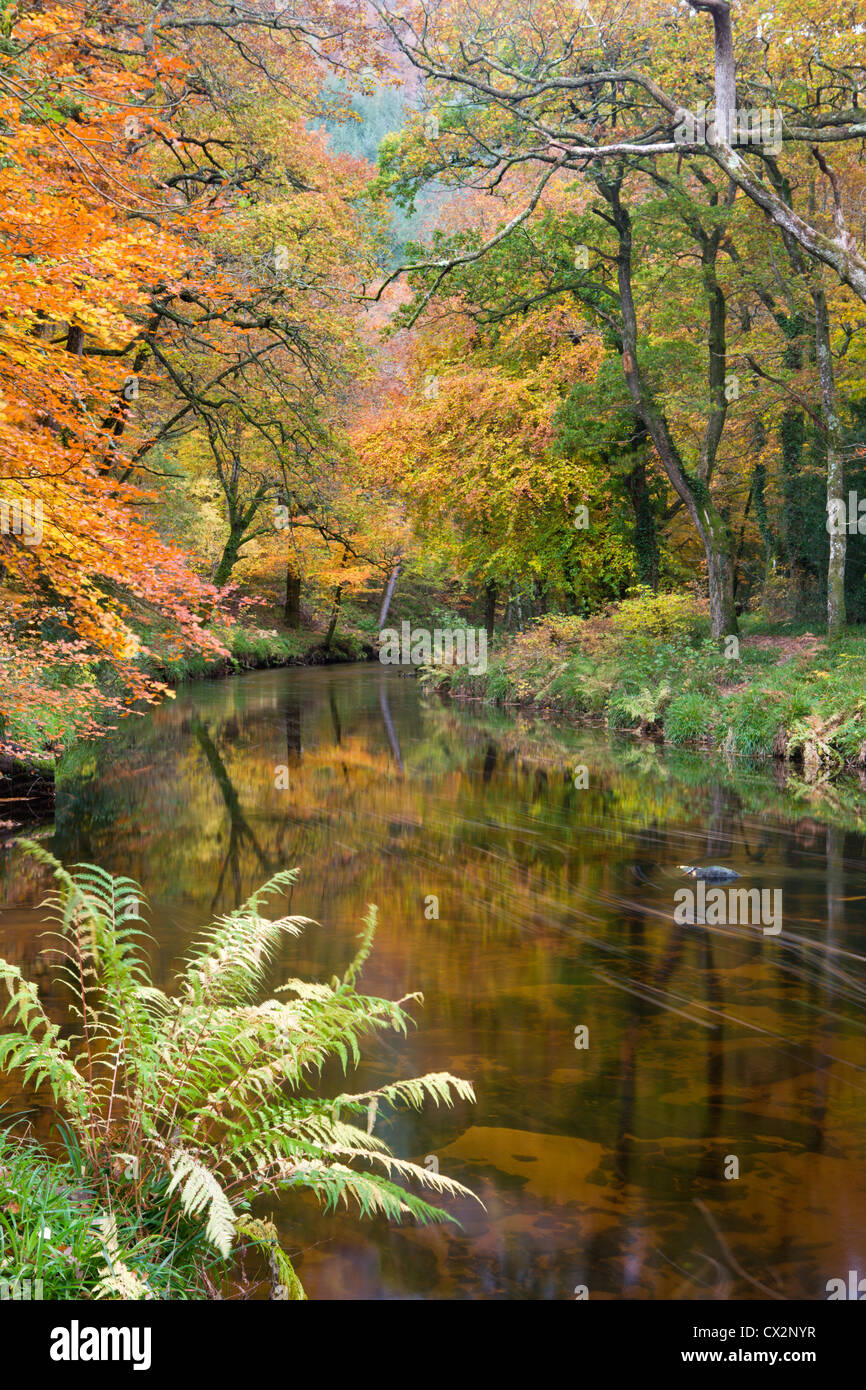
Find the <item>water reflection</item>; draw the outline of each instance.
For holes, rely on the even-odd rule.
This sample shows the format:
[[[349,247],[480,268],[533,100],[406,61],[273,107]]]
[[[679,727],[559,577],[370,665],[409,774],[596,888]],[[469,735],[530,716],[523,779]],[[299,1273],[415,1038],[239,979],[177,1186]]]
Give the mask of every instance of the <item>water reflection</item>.
[[[364,983],[369,991],[397,996],[420,987],[426,1002],[411,1037],[380,1044],[365,1062],[360,1084],[445,1068],[474,1079],[479,1104],[442,1113],[384,1115],[376,1124],[398,1151],[423,1162],[431,1157],[482,1195],[487,1208],[453,1209],[464,1227],[417,1232],[329,1216],[297,1201],[278,1216],[311,1297],[571,1298],[584,1286],[592,1298],[821,1298],[828,1279],[866,1270],[863,1098],[866,928],[860,788],[794,787],[779,777],[656,749],[421,700],[416,683],[375,667],[253,674],[196,688],[68,761],[51,844],[66,861],[92,860],[141,880],[151,901],[157,972],[162,979],[204,918],[234,906],[277,866],[301,866],[291,908],[323,923],[287,950],[282,969],[328,976],[345,967],[368,902],[379,904],[381,928]],[[711,860],[732,864],[747,886],[783,890],[783,932],[776,938],[748,926],[688,926],[674,922],[675,865]],[[3,953],[20,963],[33,961],[41,874],[14,849],[4,859]],[[54,987],[46,975],[39,984],[51,1007]],[[438,899],[438,918],[424,914],[431,897]]]

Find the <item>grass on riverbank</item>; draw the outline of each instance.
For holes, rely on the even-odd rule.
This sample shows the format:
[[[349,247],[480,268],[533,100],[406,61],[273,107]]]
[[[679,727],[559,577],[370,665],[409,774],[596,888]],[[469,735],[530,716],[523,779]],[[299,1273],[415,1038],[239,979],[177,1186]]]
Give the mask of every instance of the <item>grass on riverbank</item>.
[[[587,619],[547,615],[494,651],[485,674],[472,677],[465,667],[426,671],[425,685],[457,696],[521,705],[659,736],[674,745],[714,747],[736,756],[802,758],[806,765],[866,763],[866,631],[852,630],[835,646],[811,632],[786,625],[770,626],[754,614],[743,617],[738,640],[711,641],[704,604],[686,595],[653,595],[644,591],[598,617]]]
[[[292,665],[325,664],[332,662],[363,660],[368,651],[365,643],[355,633],[336,633],[328,649],[324,649],[322,632],[311,629],[269,629],[239,625],[216,629],[216,634],[230,652],[227,657],[212,658],[200,653],[183,653],[178,656],[170,656],[155,645],[145,667],[149,673],[173,685],[188,680],[216,677],[246,670]]]
[[[0,1127],[0,1291],[7,1298],[59,1300],[121,1296],[115,1282],[122,1267],[128,1286],[127,1297],[141,1296],[136,1280],[158,1297],[177,1299],[206,1298],[208,1269],[216,1267],[219,1257],[203,1249],[199,1239],[172,1245],[115,1216],[113,1226],[81,1170],[71,1159],[52,1156],[29,1135],[19,1136]]]

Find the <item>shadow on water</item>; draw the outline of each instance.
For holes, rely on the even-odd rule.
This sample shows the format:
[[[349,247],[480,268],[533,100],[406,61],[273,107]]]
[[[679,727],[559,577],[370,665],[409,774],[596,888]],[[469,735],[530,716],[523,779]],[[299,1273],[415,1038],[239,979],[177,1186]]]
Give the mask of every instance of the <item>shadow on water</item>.
[[[63,769],[50,845],[66,862],[93,861],[140,880],[150,901],[156,971],[162,982],[198,927],[214,913],[230,910],[276,867],[301,866],[291,908],[322,923],[286,949],[281,969],[327,977],[345,967],[368,903],[378,903],[381,924],[364,987],[396,997],[419,988],[426,998],[410,1037],[379,1042],[362,1065],[360,1083],[447,1069],[474,1080],[478,1105],[381,1117],[376,1128],[401,1152],[473,1186],[486,1205],[451,1208],[463,1225],[419,1231],[321,1214],[301,1200],[283,1206],[277,1216],[311,1298],[574,1298],[584,1287],[592,1298],[823,1298],[828,1280],[866,1269],[866,1172],[864,1168],[866,889],[859,789],[799,788],[779,776],[605,736],[422,699],[415,682],[370,666],[264,672],[186,688],[172,703],[128,723],[109,740],[76,750]],[[782,930],[676,921],[674,893],[684,884],[676,865],[720,861],[740,871],[744,887],[782,891]],[[27,968],[35,964],[43,873],[15,847],[4,851],[0,952]],[[38,979],[49,1009],[61,1007],[49,972]]]

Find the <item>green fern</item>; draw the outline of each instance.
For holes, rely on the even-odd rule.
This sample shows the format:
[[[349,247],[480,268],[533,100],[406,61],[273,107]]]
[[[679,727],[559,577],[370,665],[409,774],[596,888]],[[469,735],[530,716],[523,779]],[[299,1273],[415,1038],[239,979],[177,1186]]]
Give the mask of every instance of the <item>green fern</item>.
[[[202,1164],[186,1151],[179,1149],[171,1153],[170,1162],[172,1176],[167,1191],[168,1197],[179,1187],[184,1211],[192,1217],[207,1209],[206,1237],[225,1258],[230,1253],[235,1231],[235,1214],[217,1178]]]
[[[36,990],[13,965],[0,961],[0,981],[10,996],[4,1013],[15,1029],[0,1035],[0,1067],[49,1090],[78,1147],[87,1179],[102,1195],[107,1268],[98,1295],[148,1297],[147,1289],[116,1254],[114,1220],[121,1215],[125,1233],[139,1225],[145,1240],[157,1229],[168,1247],[194,1239],[228,1259],[240,1233],[266,1245],[280,1285],[292,1297],[303,1296],[289,1261],[244,1213],[252,1199],[297,1188],[312,1191],[326,1209],[353,1204],[361,1215],[430,1222],[454,1219],[412,1187],[451,1198],[473,1195],[456,1181],[393,1155],[381,1139],[367,1132],[368,1109],[475,1100],[471,1084],[443,1072],[325,1100],[311,1094],[311,1083],[333,1057],[346,1073],[360,1061],[362,1042],[379,1031],[407,1032],[407,1009],[420,995],[393,1001],[358,994],[355,983],[372,949],[376,926],[375,907],[367,913],[355,958],[329,984],[291,979],[261,1001],[262,983],[283,940],[300,935],[309,920],[298,916],[265,917],[264,906],[295,882],[295,870],[278,872],[240,907],[204,931],[168,993],[152,984],[146,955],[142,892],[136,883],[85,864],[68,871],[39,845],[22,842],[53,873],[56,889],[45,902],[57,927],[51,943],[61,956],[60,975],[68,989],[75,1032],[64,1038],[42,1009]]]
[[[610,696],[608,711],[609,724],[614,727],[652,726],[658,722],[671,699],[672,691],[667,682],[662,682],[656,687],[643,686],[639,690],[629,689],[619,689]]]

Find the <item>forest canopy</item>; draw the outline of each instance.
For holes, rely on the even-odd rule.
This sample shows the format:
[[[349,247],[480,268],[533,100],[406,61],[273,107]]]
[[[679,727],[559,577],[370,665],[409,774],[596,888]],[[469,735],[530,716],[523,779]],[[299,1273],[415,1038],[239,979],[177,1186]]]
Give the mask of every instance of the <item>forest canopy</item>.
[[[239,623],[267,636],[306,630],[328,651],[340,623],[372,646],[388,612],[515,631],[550,611],[588,619],[635,593],[693,592],[706,605],[712,639],[735,637],[744,612],[824,627],[832,640],[866,618],[864,318],[866,314],[865,33],[854,4],[602,3],[334,3],[330,0],[119,3],[6,5],[0,19],[0,220],[0,560],[4,648],[0,685],[5,751],[24,747],[23,710],[41,706],[38,740],[95,728],[95,703],[115,714],[166,694],[172,660],[226,658]]]

